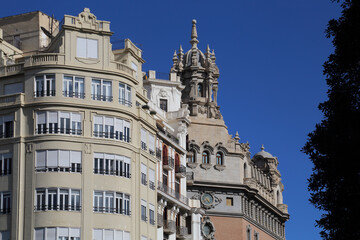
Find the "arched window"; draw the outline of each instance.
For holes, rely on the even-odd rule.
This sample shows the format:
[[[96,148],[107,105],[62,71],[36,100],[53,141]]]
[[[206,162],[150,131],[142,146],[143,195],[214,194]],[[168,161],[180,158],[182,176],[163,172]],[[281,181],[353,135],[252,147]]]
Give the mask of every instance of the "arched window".
[[[223,161],[223,154],[221,152],[217,152],[216,157],[216,164],[219,165],[223,165],[224,164]]]
[[[202,154],[202,163],[210,164],[208,163],[210,163],[209,158],[209,153],[206,151],[205,150]]]
[[[189,153],[188,158],[187,156],[188,162],[195,163],[196,161],[196,154],[194,150],[191,150]]]
[[[203,87],[202,83],[198,83],[198,90],[197,88],[198,92],[198,96],[200,97],[203,97]]]
[[[162,154],[162,158],[164,166],[165,165],[167,165],[168,161],[168,149],[166,145],[163,145]]]
[[[251,240],[251,230],[248,226],[247,231],[247,240]]]
[[[176,153],[175,156],[175,166],[178,167],[180,166],[180,161],[179,154]]]

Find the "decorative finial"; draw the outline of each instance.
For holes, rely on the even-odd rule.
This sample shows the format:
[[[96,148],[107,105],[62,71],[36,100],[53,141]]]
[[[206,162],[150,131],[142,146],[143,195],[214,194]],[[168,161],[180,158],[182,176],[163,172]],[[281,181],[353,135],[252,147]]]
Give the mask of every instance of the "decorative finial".
[[[240,139],[238,132],[239,131],[236,131],[235,138],[234,139],[238,142]]]
[[[197,40],[198,35],[197,34],[196,23],[198,22],[194,19],[193,21],[192,19],[192,30],[191,39],[190,43],[192,44],[192,48],[197,48],[197,44],[200,42]]]
[[[173,57],[177,57],[177,54],[175,49],[173,56]]]
[[[263,144],[262,143],[261,150],[261,151],[265,151],[263,150],[265,149]]]

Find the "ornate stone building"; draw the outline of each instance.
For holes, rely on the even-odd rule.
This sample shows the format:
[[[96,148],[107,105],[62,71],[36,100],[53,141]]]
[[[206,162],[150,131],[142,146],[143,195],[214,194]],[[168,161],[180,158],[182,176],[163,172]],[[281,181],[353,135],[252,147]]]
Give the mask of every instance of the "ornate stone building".
[[[199,199],[202,207],[206,212],[202,225],[202,234],[205,239],[227,240],[232,239],[254,240],[265,239],[285,239],[285,223],[288,219],[287,205],[283,204],[282,197],[283,185],[280,178],[280,174],[277,169],[278,159],[262,149],[251,159],[249,143],[240,143],[238,134],[233,138],[228,132],[217,103],[217,98],[219,71],[215,61],[215,53],[208,46],[205,53],[198,49],[198,39],[195,19],[192,23],[191,49],[184,53],[181,45],[178,51],[174,53],[171,74],[176,74],[184,86],[182,93],[182,104],[188,106],[190,113],[189,119],[191,123],[188,128],[187,145],[187,167],[188,197],[192,199]]]

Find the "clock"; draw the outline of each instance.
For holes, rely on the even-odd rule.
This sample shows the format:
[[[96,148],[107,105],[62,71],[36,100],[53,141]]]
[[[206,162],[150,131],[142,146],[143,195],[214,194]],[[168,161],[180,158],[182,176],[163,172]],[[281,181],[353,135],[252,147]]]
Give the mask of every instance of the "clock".
[[[209,236],[210,235],[212,230],[211,231],[211,226],[207,223],[205,224],[204,225],[202,231],[203,231],[203,235],[205,236]]]
[[[214,236],[215,232],[215,228],[209,217],[204,217],[202,221],[201,227],[201,231],[204,238],[204,239],[208,240],[212,240],[215,239]]]
[[[204,193],[202,194],[200,199],[203,205],[208,206],[212,205],[214,201],[214,198],[212,194],[208,193]]]

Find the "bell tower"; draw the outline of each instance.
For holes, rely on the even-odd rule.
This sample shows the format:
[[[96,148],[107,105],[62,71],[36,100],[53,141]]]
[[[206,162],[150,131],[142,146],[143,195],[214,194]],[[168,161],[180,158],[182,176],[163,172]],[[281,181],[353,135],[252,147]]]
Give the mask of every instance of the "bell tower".
[[[219,70],[215,62],[216,59],[214,50],[211,52],[208,44],[205,55],[201,50],[198,49],[198,39],[196,24],[196,20],[192,20],[192,28],[190,44],[193,46],[184,55],[182,46],[179,47],[178,54],[175,50],[173,57],[173,65],[171,69],[171,73],[176,73],[180,78],[182,83],[185,87],[182,93],[182,104],[187,104],[190,111],[190,116],[197,116],[203,118],[223,119],[219,110],[220,108],[217,104],[218,79],[219,75]]]

